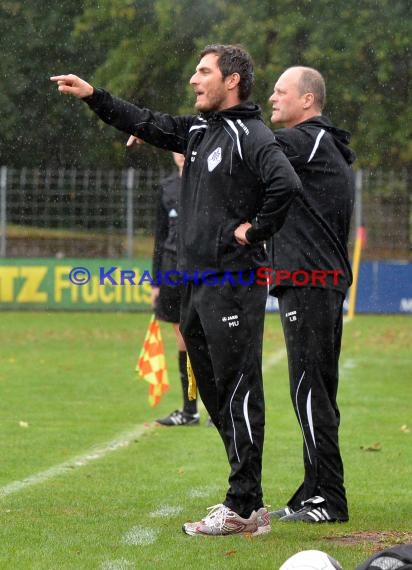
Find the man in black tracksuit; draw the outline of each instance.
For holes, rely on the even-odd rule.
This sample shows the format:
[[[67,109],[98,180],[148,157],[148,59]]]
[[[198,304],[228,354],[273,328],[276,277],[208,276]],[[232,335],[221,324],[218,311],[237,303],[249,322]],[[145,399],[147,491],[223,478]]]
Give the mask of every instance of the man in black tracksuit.
[[[263,505],[261,481],[262,453],[264,434],[264,400],[261,365],[263,327],[267,290],[250,277],[250,273],[269,264],[263,242],[281,227],[291,203],[301,189],[300,181],[270,131],[264,124],[258,107],[247,101],[253,82],[253,66],[249,54],[237,46],[214,45],[206,47],[190,81],[195,93],[198,116],[173,116],[142,109],[118,99],[72,75],[55,76],[60,92],[82,97],[103,121],[161,148],[185,154],[180,201],[178,263],[183,285],[181,313],[181,329],[202,399],[224,443],[231,469],[226,499],[199,522],[184,524],[183,531],[190,535],[218,535],[248,532],[257,535],[270,531],[269,515]]]
[[[328,522],[349,520],[343,474],[343,466],[338,443],[339,411],[336,399],[338,387],[338,364],[341,346],[343,303],[346,292],[353,279],[348,258],[347,247],[354,196],[354,181],[351,165],[356,156],[347,146],[351,134],[333,126],[328,119],[321,115],[325,97],[324,81],[319,72],[310,68],[294,67],[285,71],[278,80],[270,100],[273,109],[272,122],[283,124],[286,128],[275,131],[276,138],[301,179],[303,191],[292,204],[285,223],[269,244],[271,264],[276,271],[270,293],[278,297],[280,314],[287,347],[291,396],[296,415],[303,435],[304,481],[289,501],[288,506],[270,514],[284,521]]]

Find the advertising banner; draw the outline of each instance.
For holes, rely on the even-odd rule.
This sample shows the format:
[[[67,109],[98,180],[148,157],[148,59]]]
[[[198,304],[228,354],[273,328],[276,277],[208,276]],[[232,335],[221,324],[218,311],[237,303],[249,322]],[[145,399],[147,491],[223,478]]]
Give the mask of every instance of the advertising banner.
[[[363,262],[360,267],[359,284],[357,295],[356,312],[361,313],[384,313],[389,314],[393,313],[412,314],[412,263],[398,261],[386,262],[372,261],[374,262]]]
[[[154,278],[151,274],[151,259],[138,259],[132,260],[120,259],[55,259],[5,258],[0,261],[0,309],[21,310],[98,310],[135,311],[150,310],[151,287],[154,283]],[[361,262],[358,289],[356,299],[356,313],[412,314],[412,263],[402,262],[376,262]],[[198,277],[211,286],[216,281],[216,276],[206,272]],[[266,309],[271,312],[278,310],[277,299],[269,296]],[[157,277],[165,280],[170,278],[172,284],[177,280],[175,276],[165,274]],[[185,276],[176,272],[168,272],[175,274],[184,282]],[[229,280],[230,276],[228,271],[223,278]],[[186,278],[193,280],[193,275]],[[242,284],[247,285],[246,279]]]
[[[88,259],[36,259],[16,258],[14,259],[1,259],[0,264],[0,309],[85,310],[150,310],[151,281],[148,274],[151,269],[151,259],[132,260]]]

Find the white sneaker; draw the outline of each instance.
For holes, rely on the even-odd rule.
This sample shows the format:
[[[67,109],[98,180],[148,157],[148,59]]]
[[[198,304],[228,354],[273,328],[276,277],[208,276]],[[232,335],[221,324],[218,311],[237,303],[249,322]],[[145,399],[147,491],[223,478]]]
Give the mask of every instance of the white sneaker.
[[[205,518],[198,522],[188,522],[183,525],[182,530],[187,534],[192,536],[199,535],[204,535],[219,536],[244,533],[251,534],[255,536],[267,533],[271,531],[269,514],[266,508],[261,508],[257,511],[253,511],[248,519],[244,519],[223,504],[219,504],[208,508],[210,512]]]

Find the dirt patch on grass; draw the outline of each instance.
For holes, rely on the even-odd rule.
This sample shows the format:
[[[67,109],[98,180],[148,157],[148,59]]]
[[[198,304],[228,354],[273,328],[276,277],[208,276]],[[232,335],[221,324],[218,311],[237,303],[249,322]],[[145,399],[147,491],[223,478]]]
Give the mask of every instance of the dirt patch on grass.
[[[374,553],[389,547],[399,544],[403,544],[412,543],[412,533],[396,531],[362,531],[344,535],[325,537],[325,540],[340,545],[353,545],[366,543],[370,547],[371,553]]]

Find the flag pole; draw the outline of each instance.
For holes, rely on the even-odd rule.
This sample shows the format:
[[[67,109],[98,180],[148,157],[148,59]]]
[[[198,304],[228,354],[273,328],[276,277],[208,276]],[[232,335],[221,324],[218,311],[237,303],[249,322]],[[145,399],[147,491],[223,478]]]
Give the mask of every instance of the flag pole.
[[[349,301],[348,314],[347,316],[349,320],[353,319],[355,314],[356,301],[357,291],[359,279],[359,273],[361,256],[362,248],[365,238],[365,229],[362,225],[358,227],[356,237],[354,250],[354,254],[352,266],[353,277],[353,281],[352,285],[350,289]]]

